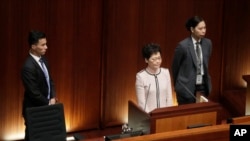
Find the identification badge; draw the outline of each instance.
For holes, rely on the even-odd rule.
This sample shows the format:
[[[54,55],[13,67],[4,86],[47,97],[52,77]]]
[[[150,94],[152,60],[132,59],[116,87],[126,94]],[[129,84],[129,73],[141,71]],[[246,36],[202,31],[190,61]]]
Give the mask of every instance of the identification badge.
[[[202,81],[202,75],[197,75],[196,80],[196,84],[198,85],[202,84],[203,79]]]

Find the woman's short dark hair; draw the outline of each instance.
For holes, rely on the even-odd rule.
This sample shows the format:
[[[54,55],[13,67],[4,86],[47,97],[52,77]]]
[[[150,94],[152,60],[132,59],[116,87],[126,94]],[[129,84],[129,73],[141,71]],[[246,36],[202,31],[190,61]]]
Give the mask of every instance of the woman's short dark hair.
[[[205,21],[204,20],[203,18],[198,16],[194,16],[194,17],[189,18],[186,23],[185,26],[188,31],[191,31],[190,27],[191,29],[191,27],[195,28],[201,21]]]
[[[46,34],[40,31],[38,31],[32,30],[34,31],[30,31],[28,37],[28,42],[30,46],[34,44],[38,43],[39,39],[41,39],[46,38]]]
[[[143,58],[149,59],[152,55],[153,54],[157,53],[158,52],[162,53],[161,52],[160,45],[154,43],[151,43],[149,44],[144,45],[143,49],[142,47],[142,54]]]

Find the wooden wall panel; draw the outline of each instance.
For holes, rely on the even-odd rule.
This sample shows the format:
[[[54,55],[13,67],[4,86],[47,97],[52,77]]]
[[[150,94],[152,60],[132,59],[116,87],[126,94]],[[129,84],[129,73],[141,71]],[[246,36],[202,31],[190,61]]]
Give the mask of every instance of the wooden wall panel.
[[[188,18],[194,15],[200,15],[206,19],[208,28],[208,36],[214,43],[214,53],[211,58],[210,68],[213,81],[214,88],[211,98],[217,100],[220,86],[220,71],[221,61],[212,61],[215,60],[221,60],[221,57],[216,54],[221,54],[221,48],[217,48],[221,43],[221,31],[219,30],[222,26],[223,1],[212,1],[207,0],[201,1],[184,1],[180,0],[174,1],[159,0],[155,1],[150,0],[132,1],[121,1],[109,0],[104,9],[105,12],[104,17],[106,17],[105,29],[105,41],[107,41],[104,45],[105,50],[113,50],[104,54],[106,55],[106,68],[104,82],[106,81],[104,94],[106,98],[104,100],[104,117],[106,126],[117,124],[121,124],[127,121],[123,117],[127,117],[127,101],[130,100],[136,101],[135,96],[135,85],[134,87],[136,71],[139,71],[145,67],[145,63],[141,56],[141,48],[145,43],[154,42],[161,45],[163,52],[163,67],[170,68],[175,47],[179,41],[185,38],[189,35],[184,26],[187,19]],[[218,25],[213,23],[216,18]],[[136,18],[140,20],[133,22]],[[125,57],[130,53],[129,58]],[[173,94],[175,97],[175,93],[173,89]],[[130,13],[134,11],[134,15]],[[126,22],[126,26],[124,26],[124,22]],[[135,38],[130,38],[132,36]]]
[[[223,0],[215,1],[201,1],[197,0],[199,1],[195,1],[196,9],[195,7],[194,13],[198,15],[200,15],[206,20],[207,32],[206,37],[211,39],[213,46],[211,58],[209,64],[209,71],[211,76],[212,84],[212,92],[209,98],[215,101],[219,101],[219,95],[221,91],[220,86],[221,88],[221,83],[222,65],[223,52],[222,43],[222,34],[223,30],[221,30],[223,27],[223,6],[224,2]]]
[[[22,106],[23,87],[22,86],[20,72],[24,59],[28,52],[29,48],[27,45],[27,27],[33,23],[40,23],[36,26],[44,31],[45,24],[44,22],[46,15],[40,12],[44,12],[43,8],[45,4],[38,1],[30,1],[30,4],[34,7],[29,7],[22,1],[1,1],[1,10],[0,14],[1,20],[1,24],[0,28],[1,34],[1,47],[0,45],[2,55],[0,60],[1,72],[2,76],[0,82],[0,101],[1,99],[0,106],[1,116],[0,121],[1,121],[0,134],[0,140],[5,140],[15,138],[22,138],[24,131],[24,125],[21,112]],[[26,5],[28,9],[22,8]],[[33,20],[28,18],[33,17]],[[37,7],[34,5],[40,5]]]
[[[246,88],[246,82],[242,78],[243,75],[250,74],[250,56],[249,58],[250,50],[250,42],[249,44],[250,36],[250,2],[247,0],[235,1],[237,0],[226,1],[225,6],[224,18],[223,37],[224,54],[223,63],[223,74],[222,78],[223,78],[222,88],[224,91],[228,90]]]
[[[64,103],[66,115],[67,127],[69,132],[92,128],[99,128],[100,108],[100,94],[101,88],[99,83],[101,79],[100,64],[100,53],[102,41],[100,36],[102,32],[101,28],[102,4],[100,0],[92,1],[87,0],[83,1],[80,0],[71,2],[65,1],[54,1],[50,3],[49,7],[49,26],[50,40],[53,41],[51,49],[50,59],[53,64],[56,64],[56,69],[54,66],[54,72],[55,80],[57,82],[57,91],[59,100]]]
[[[104,55],[104,81],[104,88],[103,119],[104,126],[108,126],[120,124],[126,122],[127,119],[128,99],[135,99],[134,88],[135,83],[134,79],[136,71],[136,67],[137,63],[136,60],[137,56],[138,40],[138,29],[139,25],[138,22],[139,14],[138,16],[139,1],[129,0],[109,0],[105,1],[104,22]]]
[[[2,44],[0,48],[2,54],[0,58],[1,73],[3,76],[0,81],[0,97],[1,101],[0,106],[1,116],[0,121],[0,140],[6,140],[19,139],[24,137],[24,125],[21,113],[23,93],[23,88],[20,73],[23,62],[27,55],[29,48],[27,42],[27,34],[32,29],[37,29],[43,31],[47,34],[48,46],[48,51],[46,55],[49,60],[51,68],[52,78],[54,79],[58,98],[64,105],[67,132],[72,132],[87,129],[99,128],[100,114],[100,102],[101,98],[100,94],[101,88],[100,84],[101,76],[101,56],[100,52],[102,43],[101,34],[102,36],[102,0],[95,0],[91,1],[85,0],[73,0],[75,1],[59,0],[48,1],[40,0],[26,0],[22,1],[14,0],[1,1],[0,14],[2,21],[0,25],[0,35]]]
[[[73,98],[74,106],[70,108],[76,109],[70,114],[73,118],[69,121],[73,120],[72,125],[79,128],[74,129],[77,131],[85,129],[99,128],[100,119],[101,95],[100,96],[101,88],[101,62],[102,32],[102,1],[100,0],[91,1],[87,0],[83,1],[79,0],[76,9],[79,9],[75,12],[77,19],[73,26],[78,27],[73,31],[76,31],[74,35],[75,39],[72,48],[75,48],[72,53],[73,57],[73,76],[72,80],[74,80],[73,87],[72,91],[75,96]]]
[[[27,34],[30,29],[38,29],[47,33],[49,50],[46,55],[50,63],[59,101],[64,104],[67,132],[117,125],[127,122],[127,116],[128,100],[136,101],[135,92],[135,74],[146,66],[141,56],[141,48],[145,43],[154,42],[161,44],[163,52],[163,67],[170,68],[175,47],[178,42],[189,35],[184,26],[188,17],[195,15],[201,15],[207,22],[207,37],[213,41],[213,51],[209,67],[213,86],[211,97],[215,102],[219,99],[221,91],[236,88],[245,88],[246,84],[241,76],[250,73],[249,60],[249,23],[250,3],[246,0],[237,1],[218,0],[214,1],[208,0],[115,0],[75,0],[71,1],[65,0],[2,0],[0,4],[0,39],[1,43],[0,50],[1,54],[0,59],[1,72],[2,76],[0,80],[0,140],[23,138],[24,132],[23,120],[21,116],[21,111],[23,92],[23,88],[20,77],[20,72],[22,64],[28,53]]]

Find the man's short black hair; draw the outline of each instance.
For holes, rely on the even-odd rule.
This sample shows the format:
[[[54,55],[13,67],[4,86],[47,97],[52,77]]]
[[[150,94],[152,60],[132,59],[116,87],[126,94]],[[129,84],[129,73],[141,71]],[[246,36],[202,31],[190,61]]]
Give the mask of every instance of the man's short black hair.
[[[39,39],[46,38],[46,34],[40,31],[33,30],[29,32],[28,38],[28,42],[30,46],[38,43]]]
[[[191,31],[191,27],[195,28],[201,21],[205,21],[204,20],[203,18],[198,16],[194,16],[194,17],[189,18],[186,23],[185,26],[188,31]]]

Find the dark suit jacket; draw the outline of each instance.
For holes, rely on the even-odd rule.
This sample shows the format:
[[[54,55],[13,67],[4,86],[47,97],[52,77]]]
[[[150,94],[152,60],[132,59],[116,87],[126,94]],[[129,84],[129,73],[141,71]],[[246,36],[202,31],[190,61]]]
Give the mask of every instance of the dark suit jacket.
[[[196,67],[197,63],[196,56],[193,43],[191,37],[189,37],[179,42],[179,43],[175,50],[175,52],[172,64],[172,70],[174,85],[177,96],[177,101],[179,96],[185,99],[188,98],[192,98],[195,96],[191,96],[195,94],[196,76]],[[208,70],[209,59],[211,55],[212,49],[212,44],[211,40],[206,38],[202,38],[201,41],[201,45],[203,58],[204,76],[204,80],[206,88],[206,97],[211,91],[212,87],[210,77]]]
[[[29,107],[34,107],[48,105],[49,101],[47,97],[48,93],[48,87],[45,76],[41,68],[34,58],[30,55],[29,55],[24,64],[21,73],[21,75],[23,83],[25,89],[23,103],[23,115],[25,115],[25,109]],[[50,98],[54,98],[55,97],[55,93],[54,84],[52,80],[50,75],[49,74],[50,80]],[[49,68],[48,63],[45,58],[42,57],[43,60],[49,72]]]

